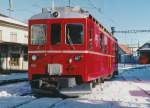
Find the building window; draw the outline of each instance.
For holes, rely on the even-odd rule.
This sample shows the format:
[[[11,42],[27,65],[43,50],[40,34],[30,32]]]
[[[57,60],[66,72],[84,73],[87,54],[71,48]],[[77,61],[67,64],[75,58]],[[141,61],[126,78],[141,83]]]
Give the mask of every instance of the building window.
[[[2,30],[0,30],[0,40],[2,40]]]
[[[59,44],[60,44],[61,40],[61,24],[52,24],[51,27],[51,43],[52,45]]]
[[[28,55],[26,54],[25,53],[23,57],[24,61],[28,61]]]
[[[11,66],[19,66],[19,62],[20,54],[11,54],[10,63]]]
[[[15,32],[11,32],[10,35],[10,41],[13,42],[17,42],[17,33]]]
[[[28,61],[28,49],[29,48],[25,47],[23,53],[24,51],[24,57],[23,55],[24,61]]]
[[[28,39],[28,35],[24,35],[24,38]]]

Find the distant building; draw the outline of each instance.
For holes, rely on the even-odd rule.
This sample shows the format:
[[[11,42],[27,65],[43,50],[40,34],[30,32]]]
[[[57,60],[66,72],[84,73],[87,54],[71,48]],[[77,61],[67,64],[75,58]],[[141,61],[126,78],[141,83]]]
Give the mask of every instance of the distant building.
[[[21,22],[14,19],[8,17],[4,15],[0,14],[0,72],[5,71],[10,71],[16,70],[18,71],[23,70],[27,70],[28,66],[28,65],[27,58],[28,60],[27,53],[28,49],[27,51],[28,35],[28,31],[27,33],[28,28],[27,24]]]
[[[128,48],[128,46],[121,44],[119,44],[118,55],[118,62],[121,63],[133,63],[134,61],[133,53],[132,52],[130,48]]]
[[[137,51],[138,51],[139,57],[139,63],[144,64],[150,64],[150,41],[147,42],[140,47],[139,48]]]

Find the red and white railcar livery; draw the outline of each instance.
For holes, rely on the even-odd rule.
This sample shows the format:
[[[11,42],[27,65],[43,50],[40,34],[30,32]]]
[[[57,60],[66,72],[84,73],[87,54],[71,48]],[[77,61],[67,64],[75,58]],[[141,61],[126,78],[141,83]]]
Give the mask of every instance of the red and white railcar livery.
[[[99,82],[105,78],[109,78],[117,72],[117,42],[115,38],[97,21],[86,11],[79,8],[63,7],[51,9],[43,9],[41,13],[33,16],[29,21],[29,79],[31,83],[31,86],[34,91],[39,90],[46,91],[44,90],[50,91],[55,89],[63,93],[70,93],[77,92],[74,90],[78,89],[79,92],[86,91],[85,88],[91,88],[90,83],[94,84]]]

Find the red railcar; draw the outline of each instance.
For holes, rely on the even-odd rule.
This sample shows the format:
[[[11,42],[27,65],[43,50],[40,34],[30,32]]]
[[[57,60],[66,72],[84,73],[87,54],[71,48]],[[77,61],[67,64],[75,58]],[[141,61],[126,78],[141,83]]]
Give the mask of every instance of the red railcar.
[[[35,92],[38,88],[44,90],[49,87],[51,91],[54,88],[58,88],[56,89],[62,91],[66,88],[73,88],[79,85],[90,85],[90,82],[95,83],[105,78],[109,78],[113,75],[117,73],[117,45],[118,47],[117,41],[107,30],[86,11],[79,8],[61,7],[51,10],[43,9],[41,13],[34,16],[29,20],[29,72],[29,78],[32,87]]]

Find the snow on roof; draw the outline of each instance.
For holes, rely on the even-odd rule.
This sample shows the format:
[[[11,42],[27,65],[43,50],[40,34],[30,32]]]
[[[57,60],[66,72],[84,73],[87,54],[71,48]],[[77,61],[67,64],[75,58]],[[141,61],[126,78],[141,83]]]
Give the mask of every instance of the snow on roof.
[[[146,42],[146,43],[150,43],[150,40]]]
[[[142,49],[138,49],[138,51],[150,51],[150,48],[140,48]]]
[[[123,44],[119,44],[119,47],[127,54],[132,55],[132,53],[131,49],[127,46]]]
[[[137,49],[137,51],[150,51],[150,41],[147,41],[147,42],[142,45],[142,46]]]
[[[28,25],[24,23],[9,17],[2,14],[0,14],[0,21],[6,22],[9,23],[18,25],[22,26],[27,27]]]

